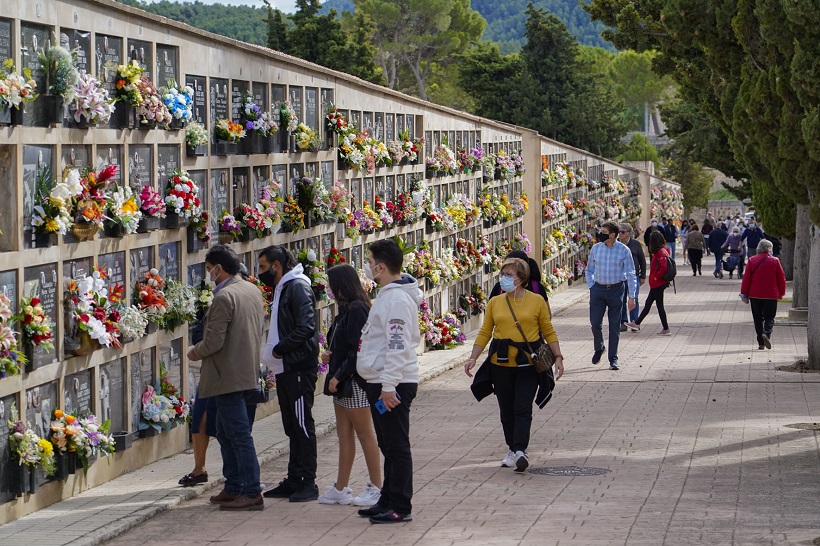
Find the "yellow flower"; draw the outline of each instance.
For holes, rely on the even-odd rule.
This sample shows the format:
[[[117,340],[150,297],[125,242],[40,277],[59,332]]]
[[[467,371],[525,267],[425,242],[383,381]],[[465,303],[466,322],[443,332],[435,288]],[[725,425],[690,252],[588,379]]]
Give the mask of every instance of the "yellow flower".
[[[53,453],[53,446],[51,442],[45,439],[40,439],[38,444],[40,448],[44,455],[48,456]]]
[[[54,219],[48,219],[45,224],[45,230],[50,233],[54,233],[58,231],[59,227]]]
[[[133,197],[124,203],[121,208],[123,213],[132,215],[137,212],[138,208]]]

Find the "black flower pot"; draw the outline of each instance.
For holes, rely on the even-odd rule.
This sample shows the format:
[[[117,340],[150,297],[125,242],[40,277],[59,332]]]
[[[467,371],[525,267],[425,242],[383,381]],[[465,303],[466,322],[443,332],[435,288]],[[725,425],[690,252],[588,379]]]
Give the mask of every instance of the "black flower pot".
[[[35,233],[33,239],[33,248],[47,248],[56,244],[57,244],[57,237],[56,233]]]
[[[201,239],[198,235],[196,229],[192,227],[188,227],[186,235],[187,248],[187,252],[190,253],[196,252],[204,249],[208,247],[208,242]]]
[[[156,120],[151,120],[140,118],[137,128],[143,130],[149,130],[156,129],[157,125]]]
[[[28,465],[18,465],[18,463],[10,460],[8,464],[11,476],[10,483],[11,487],[9,488],[15,493],[17,497],[21,497],[26,493],[28,493],[30,483],[28,475]]]
[[[109,125],[113,128],[122,129],[133,129],[137,127],[139,123],[138,115],[136,113],[136,108],[129,104],[118,102],[114,111]]]
[[[35,494],[39,489],[39,478],[38,474],[37,469],[33,467],[29,467],[28,470],[29,470],[28,474],[29,482],[29,494]]]
[[[48,125],[54,125],[62,123],[64,116],[64,111],[63,107],[64,103],[63,97],[56,95],[43,95],[37,99],[41,102],[44,122]]]
[[[273,152],[274,144],[272,136],[266,136],[262,137],[257,137],[257,148],[255,153],[264,154],[269,154]]]
[[[187,122],[186,121],[182,119],[178,119],[174,118],[167,126],[168,131],[169,130],[180,130],[184,128]]]
[[[104,224],[104,232],[108,237],[117,238],[122,238],[126,233],[125,227],[119,223],[110,221],[106,221]]]
[[[7,105],[0,107],[0,126],[4,125],[7,126],[13,126],[20,125],[22,121],[23,108],[15,108]]]
[[[237,152],[237,143],[217,139],[215,143],[215,154],[218,156],[222,156],[235,155]]]
[[[279,134],[281,149],[283,152],[287,152],[289,148],[290,140],[290,133],[285,130],[280,130]]]
[[[113,434],[115,452],[119,452],[124,451],[128,449],[133,446],[134,435],[125,431],[121,431],[121,432]]]
[[[172,229],[179,229],[188,226],[190,220],[182,216],[173,212],[171,213],[167,213],[166,220],[166,224],[167,228]]]
[[[31,373],[39,367],[39,363],[35,359],[38,352],[37,347],[35,347],[33,343],[23,343],[23,351],[27,361],[25,366],[25,370],[27,373]]]
[[[75,474],[78,466],[78,456],[76,452],[68,452],[64,454],[67,459],[67,470],[68,474]]]
[[[147,233],[159,229],[161,224],[161,219],[157,218],[142,216],[138,225],[137,229],[137,233]]]
[[[153,437],[159,435],[161,431],[151,426],[144,429],[140,429],[138,433],[139,437],[142,438]]]
[[[155,322],[149,320],[146,329],[146,335],[152,334],[157,332],[158,330],[158,324]]]
[[[186,157],[198,157],[207,155],[207,144],[202,144],[204,145],[199,145],[194,147],[186,145]]]
[[[254,150],[256,139],[259,137],[253,132],[248,132],[244,138],[239,141],[238,146],[238,154],[245,155],[250,155],[256,153]]]

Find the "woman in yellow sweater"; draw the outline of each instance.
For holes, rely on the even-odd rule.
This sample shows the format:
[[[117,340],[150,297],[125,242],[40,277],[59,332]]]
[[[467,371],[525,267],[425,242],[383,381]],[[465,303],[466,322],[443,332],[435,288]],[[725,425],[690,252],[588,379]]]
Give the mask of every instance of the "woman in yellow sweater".
[[[515,472],[524,472],[529,465],[527,454],[532,418],[532,406],[535,399],[541,408],[549,399],[554,382],[549,373],[538,374],[533,367],[526,340],[535,352],[545,339],[556,358],[554,380],[558,380],[564,373],[563,358],[547,306],[543,298],[526,290],[525,286],[529,279],[529,266],[525,261],[515,258],[505,260],[501,270],[501,288],[505,293],[492,298],[488,303],[483,324],[475,340],[471,356],[465,364],[465,373],[469,376],[484,348],[490,342],[488,357],[476,374],[473,391],[479,399],[494,391],[499,405],[503,432],[510,451],[502,462],[502,467],[515,467]],[[526,336],[525,341],[515,322],[511,308]],[[489,384],[480,396],[477,383]]]

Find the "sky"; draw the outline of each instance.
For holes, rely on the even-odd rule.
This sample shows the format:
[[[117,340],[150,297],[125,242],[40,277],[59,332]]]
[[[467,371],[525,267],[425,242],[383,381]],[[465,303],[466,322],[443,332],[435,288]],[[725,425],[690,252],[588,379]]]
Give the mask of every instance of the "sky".
[[[205,4],[215,4],[232,5],[236,6],[240,5],[244,5],[256,7],[263,7],[264,5],[263,0],[198,0]],[[295,0],[271,0],[271,5],[285,13],[293,13],[295,10]],[[150,3],[154,2],[151,0],[145,0]],[[182,3],[178,0],[171,0],[180,3]],[[188,0],[192,2],[196,0]]]

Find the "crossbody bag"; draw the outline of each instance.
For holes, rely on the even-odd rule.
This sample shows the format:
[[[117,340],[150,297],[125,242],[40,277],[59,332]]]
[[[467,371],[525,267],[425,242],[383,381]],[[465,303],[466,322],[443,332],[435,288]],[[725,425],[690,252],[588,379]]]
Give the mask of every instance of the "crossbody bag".
[[[508,296],[504,296],[518,330],[522,335],[524,341],[530,353],[535,371],[540,374],[552,369],[555,362],[555,357],[547,342],[541,337],[542,342],[537,351],[533,350],[514,312]]]

